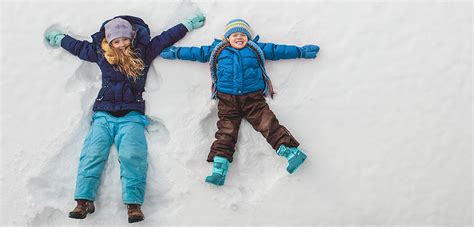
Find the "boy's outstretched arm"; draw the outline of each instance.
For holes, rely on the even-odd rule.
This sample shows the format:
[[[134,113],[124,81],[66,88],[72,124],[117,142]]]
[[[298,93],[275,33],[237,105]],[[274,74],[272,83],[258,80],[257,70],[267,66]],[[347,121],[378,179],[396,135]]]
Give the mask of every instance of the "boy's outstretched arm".
[[[213,46],[190,47],[177,47],[173,46],[171,47],[166,49],[161,52],[160,56],[166,59],[171,60],[179,59],[182,60],[197,61],[202,62],[204,63],[209,61],[211,53],[213,49]]]
[[[300,47],[292,45],[286,45],[270,43],[257,43],[264,53],[265,59],[272,60],[289,59],[304,58],[308,59],[312,58],[316,58],[317,54],[319,51],[319,46],[315,45],[307,45]]]
[[[87,41],[80,41],[73,38],[71,36],[67,35],[60,31],[50,31],[45,34],[45,38],[50,46],[54,47],[58,47],[60,46],[72,54],[79,57],[80,59],[92,62],[97,62],[97,52],[94,44]]]
[[[181,39],[185,36],[187,32],[191,31],[204,25],[205,18],[202,14],[194,15],[191,19],[188,19],[181,23],[163,32],[159,35],[154,37],[150,42],[147,48],[146,53],[146,59],[151,61],[159,55],[165,48],[169,47]]]

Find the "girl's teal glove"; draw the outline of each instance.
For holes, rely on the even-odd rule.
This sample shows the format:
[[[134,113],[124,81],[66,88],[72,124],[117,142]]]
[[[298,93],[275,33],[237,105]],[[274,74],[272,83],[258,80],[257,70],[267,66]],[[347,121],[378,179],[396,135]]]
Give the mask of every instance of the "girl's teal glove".
[[[61,44],[61,40],[66,36],[60,31],[50,31],[45,34],[45,38],[50,46],[55,47],[59,47]]]
[[[190,19],[188,19],[182,23],[188,30],[189,31],[191,31],[197,28],[199,28],[203,26],[205,21],[205,19],[204,15],[200,14],[197,15]]]
[[[315,45],[306,45],[300,48],[299,48],[301,53],[300,57],[303,58],[307,59],[312,58],[316,58],[316,56],[319,51],[319,46]]]
[[[177,53],[179,48],[174,46],[172,46],[163,50],[160,54],[161,57],[165,59],[171,60],[175,60],[177,57]]]

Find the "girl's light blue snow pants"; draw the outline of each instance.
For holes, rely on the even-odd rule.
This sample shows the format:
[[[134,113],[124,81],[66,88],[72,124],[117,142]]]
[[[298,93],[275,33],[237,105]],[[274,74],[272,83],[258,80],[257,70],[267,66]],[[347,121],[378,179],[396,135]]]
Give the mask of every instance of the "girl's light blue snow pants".
[[[99,185],[102,172],[106,161],[109,155],[111,145],[115,143],[118,153],[118,157],[120,165],[120,175],[122,186],[122,199],[124,204],[143,204],[146,183],[147,163],[147,144],[145,136],[145,127],[148,123],[146,116],[138,112],[133,111],[122,117],[117,118],[106,112],[95,112],[92,118],[92,123],[82,149],[79,163],[75,194],[75,200],[82,199],[95,201],[97,189]]]

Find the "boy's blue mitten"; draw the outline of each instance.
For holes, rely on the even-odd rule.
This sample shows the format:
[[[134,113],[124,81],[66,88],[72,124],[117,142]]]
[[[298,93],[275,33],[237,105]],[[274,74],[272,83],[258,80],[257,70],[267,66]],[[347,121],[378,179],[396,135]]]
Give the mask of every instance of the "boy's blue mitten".
[[[65,36],[63,32],[59,31],[50,31],[45,34],[45,38],[50,46],[54,47],[58,47],[61,45],[61,41]]]
[[[163,50],[160,54],[161,57],[165,59],[172,60],[178,59],[177,58],[177,53],[179,49],[179,47],[171,46]]]
[[[306,45],[300,48],[299,48],[301,53],[300,57],[303,58],[308,59],[312,58],[316,58],[316,56],[319,51],[319,46],[315,45]]]
[[[197,28],[199,28],[203,26],[205,21],[205,16],[201,14],[198,14],[191,18],[184,21],[183,24],[187,29],[189,31],[191,31]]]

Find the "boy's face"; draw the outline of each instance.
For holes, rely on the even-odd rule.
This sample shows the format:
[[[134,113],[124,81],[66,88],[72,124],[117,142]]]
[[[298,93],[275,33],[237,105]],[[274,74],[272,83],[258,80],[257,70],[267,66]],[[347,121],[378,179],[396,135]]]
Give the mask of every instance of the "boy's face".
[[[238,32],[231,34],[227,39],[232,47],[236,49],[241,49],[245,47],[248,41],[248,37],[244,33]]]
[[[122,38],[117,38],[113,40],[112,39],[111,45],[113,48],[123,50],[131,44],[131,40],[130,39],[125,37],[120,37]]]

